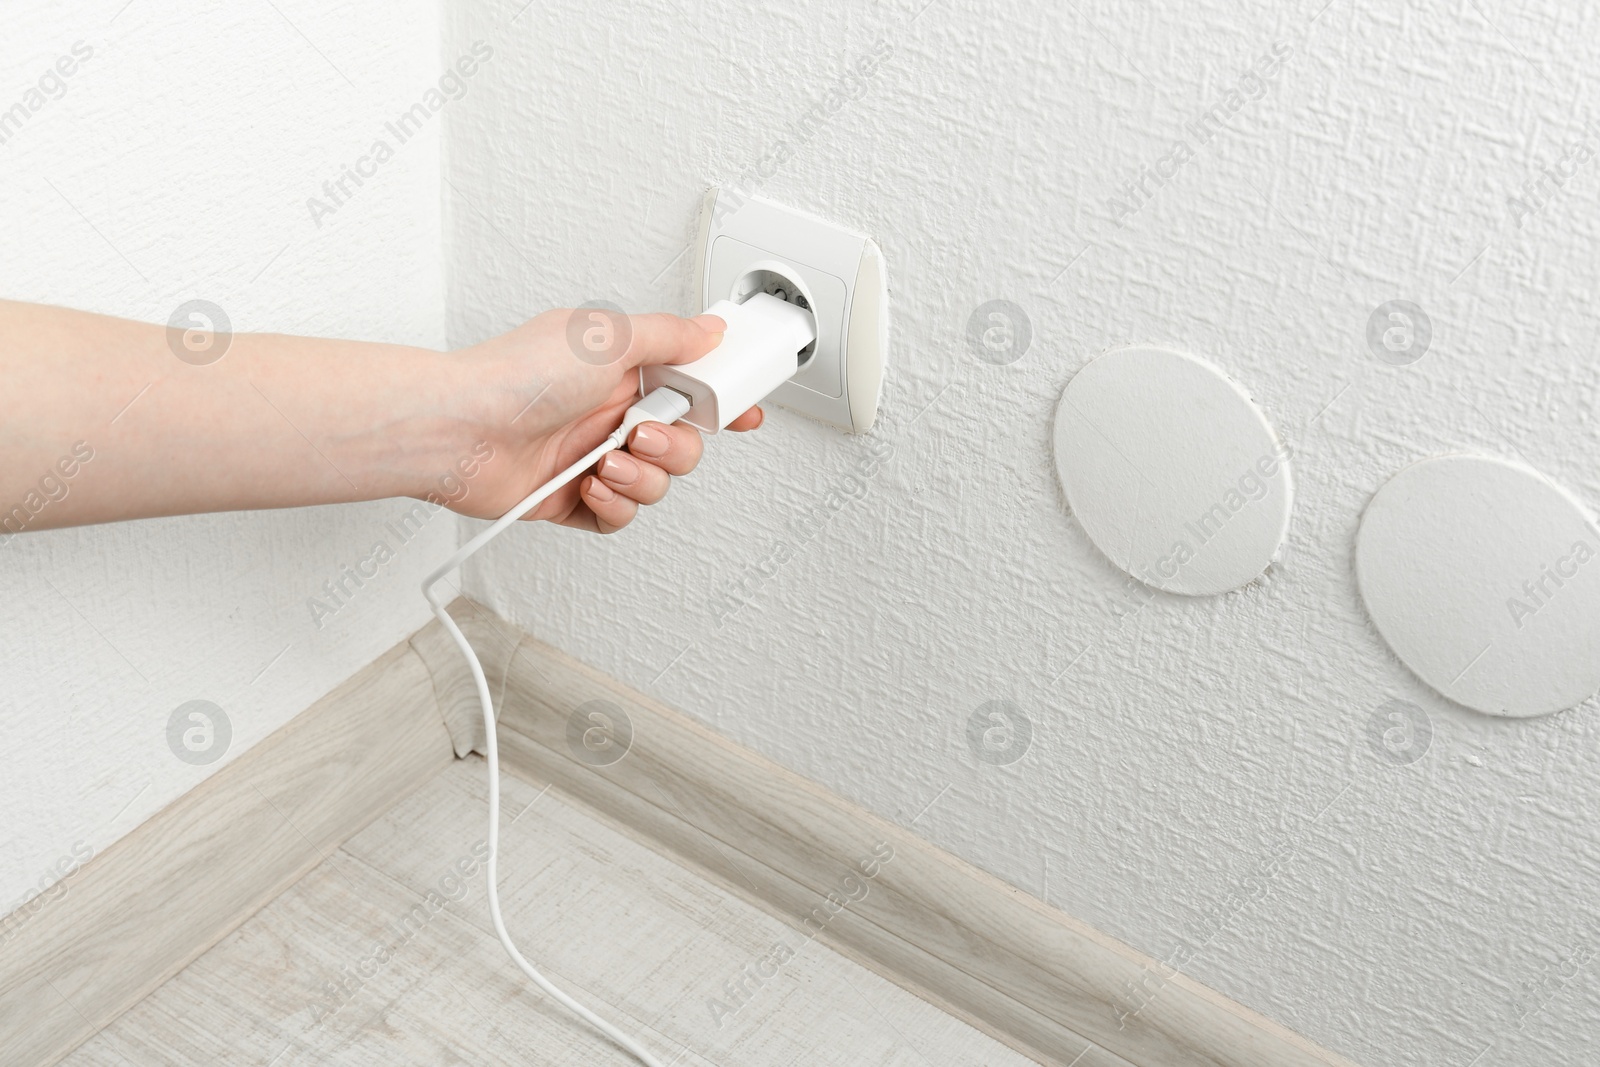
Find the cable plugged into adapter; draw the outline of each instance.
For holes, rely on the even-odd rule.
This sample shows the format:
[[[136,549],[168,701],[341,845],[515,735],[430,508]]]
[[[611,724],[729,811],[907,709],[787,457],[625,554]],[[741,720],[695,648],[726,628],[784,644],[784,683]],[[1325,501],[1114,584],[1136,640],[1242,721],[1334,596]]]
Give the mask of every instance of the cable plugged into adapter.
[[[816,321],[812,311],[762,291],[741,302],[719,301],[705,310],[724,319],[728,327],[718,348],[692,363],[679,365],[651,365],[640,368],[642,395],[648,396],[663,385],[689,397],[691,407],[681,420],[707,433],[717,432],[791,378],[800,366],[800,352],[816,340]]]
[[[486,895],[493,926],[509,957],[533,983],[648,1067],[662,1067],[661,1061],[635,1040],[551,983],[520,954],[505,925],[498,898],[499,780],[496,716],[486,676],[475,652],[435,592],[435,586],[491,540],[564,486],[586,473],[607,453],[625,445],[634,428],[647,421],[670,423],[681,420],[711,434],[717,432],[796,374],[802,350],[818,336],[812,312],[766,293],[757,293],[741,303],[722,301],[707,309],[728,323],[723,339],[713,351],[688,365],[641,367],[642,399],[631,405],[617,429],[587,454],[528,495],[503,516],[469,540],[423,581],[422,591],[434,614],[466,659],[474,681],[484,721],[488,792]]]

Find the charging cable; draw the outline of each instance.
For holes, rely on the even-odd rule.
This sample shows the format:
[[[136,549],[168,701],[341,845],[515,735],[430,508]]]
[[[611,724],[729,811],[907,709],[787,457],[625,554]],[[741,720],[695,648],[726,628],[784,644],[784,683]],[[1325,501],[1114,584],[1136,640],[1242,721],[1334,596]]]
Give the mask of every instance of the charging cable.
[[[488,776],[487,899],[493,926],[508,955],[538,987],[650,1067],[661,1067],[660,1062],[634,1040],[551,983],[522,956],[509,935],[500,910],[497,888],[499,801],[499,773],[495,713],[486,677],[477,655],[433,589],[446,576],[506,528],[537,507],[552,494],[583,474],[606,454],[623,446],[632,430],[646,420],[671,424],[690,410],[689,397],[669,387],[660,387],[629,409],[621,426],[590,452],[534,491],[500,518],[461,547],[424,581],[422,590],[434,614],[453,639],[470,666],[484,716]]]
[[[500,910],[497,887],[499,776],[496,718],[487,680],[478,657],[434,590],[436,585],[495,537],[596,464],[606,454],[624,446],[633,429],[645,422],[672,423],[681,420],[713,434],[758,402],[798,370],[798,352],[815,339],[815,321],[810,312],[766,294],[757,294],[740,305],[724,300],[706,310],[723,318],[728,327],[718,348],[690,364],[640,368],[643,397],[628,409],[620,426],[598,446],[538,488],[462,546],[424,580],[422,591],[434,614],[461,651],[471,670],[484,718],[486,763],[488,768],[487,903],[495,930],[510,959],[542,990],[649,1067],[664,1066],[639,1043],[551,983],[521,955],[510,936]]]

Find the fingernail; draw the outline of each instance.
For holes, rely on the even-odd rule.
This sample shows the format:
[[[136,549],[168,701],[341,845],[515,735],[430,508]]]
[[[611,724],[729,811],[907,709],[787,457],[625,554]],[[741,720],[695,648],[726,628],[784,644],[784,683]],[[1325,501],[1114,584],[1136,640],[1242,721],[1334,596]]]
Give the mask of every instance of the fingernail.
[[[588,494],[593,500],[603,503],[609,502],[615,498],[615,492],[597,478],[591,478],[588,488]]]
[[[663,429],[647,423],[638,427],[634,434],[630,447],[632,451],[646,456],[659,457],[665,454],[670,444],[670,438]]]
[[[707,314],[701,314],[691,320],[708,332],[713,333],[719,336],[726,330],[726,322],[719,316]]]
[[[610,453],[602,460],[599,473],[601,477],[611,482],[622,485],[631,485],[639,476],[639,468],[636,461],[616,453]]]

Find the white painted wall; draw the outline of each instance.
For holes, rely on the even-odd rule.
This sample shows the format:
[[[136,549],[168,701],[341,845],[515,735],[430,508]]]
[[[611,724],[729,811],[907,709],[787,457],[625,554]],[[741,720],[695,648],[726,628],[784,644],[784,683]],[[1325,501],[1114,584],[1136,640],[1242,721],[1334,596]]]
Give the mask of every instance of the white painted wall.
[[[222,305],[237,330],[270,330],[442,345],[444,325],[437,129],[405,147],[344,206],[316,227],[305,202],[370,146],[387,119],[414,103],[438,73],[438,6],[426,0],[218,5],[99,0],[89,4],[41,3],[8,9],[0,46],[0,111],[20,101],[77,41],[94,54],[0,146],[0,294],[163,323],[180,303],[199,296]],[[15,537],[0,543],[0,592],[9,616],[0,650],[0,811],[0,914],[56,875],[57,863],[103,848],[275,729],[428,618],[415,584],[455,540],[453,519],[435,517],[386,570],[319,630],[305,602],[325,579],[365,555],[402,502],[151,521]],[[167,746],[167,720],[177,706],[194,698],[216,702],[231,720],[233,739],[223,759],[202,767],[181,762]],[[102,454],[117,448],[115,426],[84,426],[83,437]]]
[[[787,154],[759,192],[874,233],[889,255],[896,330],[881,422],[871,439],[851,439],[778,410],[754,437],[712,441],[704,468],[627,533],[604,540],[539,526],[508,533],[470,574],[469,590],[537,634],[1161,959],[1191,946],[1190,975],[1366,1064],[1499,1064],[1577,1067],[1600,1042],[1599,930],[1591,919],[1600,831],[1594,707],[1538,721],[1493,721],[1444,703],[1390,657],[1359,608],[1350,545],[1362,505],[1388,476],[1416,458],[1458,448],[1522,457],[1596,503],[1597,288],[1594,70],[1600,50],[1593,11],[1549,0],[1520,5],[1221,2],[1041,5],[1005,0],[923,0],[604,5],[487,0],[448,15],[447,55],[482,37],[497,53],[471,98],[448,115],[447,271],[452,342],[473,342],[546,307],[602,297],[632,309],[691,310],[686,246],[702,191]],[[1095,353],[1131,340],[1175,344],[1214,360],[1250,389],[1297,451],[1299,498],[1284,556],[1258,585],[1217,599],[1139,598],[1066,515],[1050,461],[1051,413],[1065,381]],[[1369,313],[1389,299],[1413,299],[1432,317],[1432,351],[1410,368],[1379,364],[1364,342]],[[972,310],[997,297],[1017,302],[1032,320],[1032,347],[1008,367],[975,360],[964,339]],[[1016,701],[1035,731],[1027,754],[1008,767],[978,763],[966,745],[967,716],[993,699]],[[1380,761],[1367,736],[1369,719],[1392,697],[1424,707],[1434,732],[1430,751],[1409,766]],[[1205,144],[1186,125],[1225,96],[1277,41],[1293,49],[1264,91]],[[785,131],[847,81],[849,66],[888,47],[889,59],[810,139]],[[1592,149],[1571,179],[1526,218],[1507,202],[1577,141]],[[716,595],[742,573],[757,573],[793,548],[737,616],[718,626]],[[1190,158],[1138,208],[1124,186],[1171,153],[1175,137],[1190,141]],[[864,470],[865,494],[804,518]]]

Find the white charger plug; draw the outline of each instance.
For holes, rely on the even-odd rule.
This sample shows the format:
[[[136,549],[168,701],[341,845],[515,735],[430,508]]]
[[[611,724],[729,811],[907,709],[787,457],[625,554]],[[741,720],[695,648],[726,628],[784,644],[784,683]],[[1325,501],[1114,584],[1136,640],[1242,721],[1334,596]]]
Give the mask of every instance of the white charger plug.
[[[641,395],[648,398],[657,388],[668,387],[686,396],[691,407],[680,420],[706,433],[714,433],[757,404],[798,371],[800,351],[816,339],[816,319],[810,311],[766,293],[756,293],[740,304],[724,299],[707,308],[705,313],[720,316],[728,325],[722,341],[710,353],[689,364],[640,367]]]

